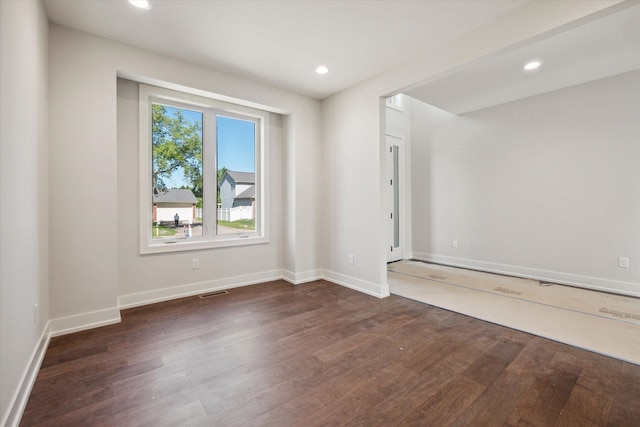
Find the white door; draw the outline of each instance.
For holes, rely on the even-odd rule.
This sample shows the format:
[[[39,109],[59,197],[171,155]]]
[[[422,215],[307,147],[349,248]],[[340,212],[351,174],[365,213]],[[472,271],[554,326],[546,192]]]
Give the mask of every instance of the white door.
[[[402,183],[400,177],[402,176],[400,172],[401,164],[401,156],[402,138],[395,136],[387,135],[387,166],[388,188],[387,195],[389,212],[388,221],[388,249],[387,262],[397,261],[402,259],[402,241],[401,225],[402,218],[401,205],[401,187]]]

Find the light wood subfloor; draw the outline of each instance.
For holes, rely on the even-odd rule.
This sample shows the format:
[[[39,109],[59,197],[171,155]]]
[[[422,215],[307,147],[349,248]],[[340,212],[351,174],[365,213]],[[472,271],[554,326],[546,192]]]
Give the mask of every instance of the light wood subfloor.
[[[402,261],[388,264],[388,282],[392,293],[422,302],[554,340],[614,357],[640,365],[640,299],[549,283],[541,283],[536,280],[519,278],[415,261]]]
[[[564,425],[587,426],[640,426],[640,366],[635,365],[397,296],[378,299],[323,281],[295,286],[279,281],[230,290],[229,294],[205,299],[191,297],[122,311],[122,323],[55,338],[50,344],[23,417],[22,425],[107,426],[317,426],[340,425],[375,426],[543,426]]]

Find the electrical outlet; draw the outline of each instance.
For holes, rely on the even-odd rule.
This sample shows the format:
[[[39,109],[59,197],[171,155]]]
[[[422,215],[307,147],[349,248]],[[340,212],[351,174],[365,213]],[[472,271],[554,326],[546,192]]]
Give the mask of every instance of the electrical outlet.
[[[40,304],[36,303],[34,305],[34,315],[33,319],[34,325],[37,325],[39,322],[39,305]]]
[[[192,259],[192,269],[196,270],[197,269],[199,268],[199,259]]]
[[[352,254],[351,253],[348,257],[348,263],[352,265],[354,264],[354,255]]]
[[[621,268],[629,268],[629,258],[625,257],[619,257],[619,261],[618,266]]]
[[[452,244],[453,248],[458,248],[458,242],[457,240],[453,240]]]

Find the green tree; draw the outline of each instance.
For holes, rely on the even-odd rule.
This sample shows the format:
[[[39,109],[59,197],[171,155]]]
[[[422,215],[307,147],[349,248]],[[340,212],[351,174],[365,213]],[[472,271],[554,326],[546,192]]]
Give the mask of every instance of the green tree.
[[[221,203],[220,190],[220,186],[223,175],[229,170],[225,167],[220,168],[222,169],[218,169],[217,174],[217,199],[217,203],[220,204]]]
[[[217,174],[217,187],[219,191],[221,181],[224,174],[229,170],[225,167],[220,168],[222,169],[218,169]]]
[[[154,193],[161,192],[167,189],[165,180],[169,179],[173,173],[182,167],[184,175],[196,197],[201,197],[203,185],[202,176],[202,125],[201,121],[192,122],[188,120],[180,109],[175,109],[175,114],[169,114],[165,106],[158,104],[152,104],[152,121],[153,169],[152,176]]]

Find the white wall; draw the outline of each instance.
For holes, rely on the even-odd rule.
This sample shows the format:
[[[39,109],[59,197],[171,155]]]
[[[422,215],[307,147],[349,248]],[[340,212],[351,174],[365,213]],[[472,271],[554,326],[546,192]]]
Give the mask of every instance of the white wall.
[[[321,116],[321,105],[319,101],[308,102],[303,109],[295,108],[301,113],[288,115],[282,118],[283,145],[282,154],[282,162],[283,208],[282,212],[283,250],[283,266],[285,277],[295,283],[318,279],[322,273],[321,255],[324,251],[321,238],[326,232],[323,226],[323,219],[328,208],[324,197],[325,185],[323,175],[325,171],[322,147]]]
[[[377,296],[388,296],[388,289],[381,281],[381,268],[384,264],[387,233],[386,223],[381,220],[380,141],[381,106],[382,102],[376,94],[358,87],[323,101],[324,145],[327,167],[325,176],[327,203],[331,208],[325,211],[326,246],[328,250],[324,254],[324,264],[327,276],[331,279]],[[349,255],[354,255],[354,263],[349,265]]]
[[[46,340],[43,335],[49,316],[48,271],[48,237],[47,96],[47,55],[48,25],[42,4],[37,1],[1,1],[0,6],[0,50],[2,54],[0,67],[0,241],[0,424],[12,425],[18,422],[31,384],[29,376],[36,373]],[[39,303],[39,321],[34,322],[34,306]]]
[[[323,227],[328,231],[323,240],[326,250],[323,256],[323,264],[327,277],[380,296],[388,294],[386,278],[386,222],[387,208],[383,201],[386,195],[386,177],[380,172],[385,170],[385,112],[380,98],[437,77],[482,56],[506,49],[610,6],[616,2],[592,1],[588,2],[531,2],[486,26],[480,27],[436,49],[426,52],[410,62],[379,75],[323,101],[323,145],[326,167],[325,192],[328,203],[333,209],[327,212]],[[349,253],[355,255],[355,262],[352,266],[347,262]],[[358,215],[363,209],[368,215]]]
[[[412,100],[413,240],[414,257],[542,278],[640,296],[640,177],[638,136],[640,132],[640,70],[459,116],[450,115],[418,101]],[[630,268],[618,268],[618,256],[630,258]],[[458,249],[452,247],[452,240],[458,240]]]
[[[52,229],[51,237],[57,246],[51,255],[52,330],[69,330],[92,322],[97,325],[117,320],[119,303],[128,305],[173,296],[182,291],[192,292],[205,286],[238,284],[266,279],[283,267],[283,248],[278,239],[285,239],[288,243],[287,252],[296,254],[296,263],[287,263],[288,278],[296,280],[300,272],[319,269],[319,262],[316,256],[318,233],[313,213],[306,215],[306,210],[318,206],[319,192],[315,177],[320,140],[319,127],[320,105],[318,101],[53,24],[50,31],[51,47],[50,107],[51,119],[51,222],[66,226]],[[276,182],[273,221],[275,227],[270,245],[216,249],[205,251],[140,256],[128,236],[137,236],[137,214],[128,211],[126,206],[137,206],[138,198],[132,188],[137,188],[137,159],[118,144],[117,74],[151,83],[167,82],[184,87],[248,101],[288,114],[286,122],[287,129],[275,130],[286,134],[286,146],[270,160],[281,166],[283,178]],[[277,203],[282,186],[286,187],[292,203]],[[200,257],[200,270],[191,270],[191,260],[195,256]],[[278,227],[278,221],[286,215],[289,220],[286,227]],[[84,216],[70,215],[83,210]],[[282,165],[282,157],[292,164]],[[298,187],[289,187],[296,180]]]

